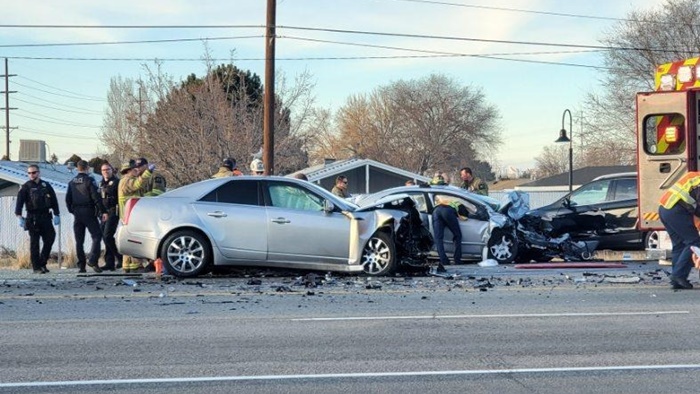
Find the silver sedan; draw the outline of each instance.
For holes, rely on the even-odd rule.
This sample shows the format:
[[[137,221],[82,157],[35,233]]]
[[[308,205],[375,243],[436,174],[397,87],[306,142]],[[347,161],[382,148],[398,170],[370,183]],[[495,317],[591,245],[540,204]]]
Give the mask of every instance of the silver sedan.
[[[467,208],[467,220],[460,221],[460,227],[462,234],[462,260],[480,261],[488,258],[493,259],[500,263],[512,263],[517,253],[518,245],[514,222],[506,216],[493,210],[499,205],[498,200],[475,194],[454,186],[420,185],[422,186],[402,186],[381,191],[373,194],[361,196],[354,200],[360,206],[370,206],[381,200],[393,195],[409,195],[415,202],[424,224],[433,233],[432,214],[436,198],[444,198],[457,201],[463,206]],[[450,229],[445,229],[444,245],[447,253],[451,254],[454,249]],[[437,257],[437,252],[433,250],[430,257]]]
[[[400,262],[397,252],[397,233],[407,213],[398,209],[380,209],[370,206],[361,209],[349,202],[338,198],[315,184],[290,178],[244,176],[208,180],[184,186],[156,197],[133,198],[127,202],[123,219],[117,231],[116,238],[119,251],[125,255],[153,260],[160,257],[169,272],[180,277],[190,277],[204,273],[213,266],[237,265],[294,268],[348,272],[365,272],[372,275],[384,275],[393,272]]]

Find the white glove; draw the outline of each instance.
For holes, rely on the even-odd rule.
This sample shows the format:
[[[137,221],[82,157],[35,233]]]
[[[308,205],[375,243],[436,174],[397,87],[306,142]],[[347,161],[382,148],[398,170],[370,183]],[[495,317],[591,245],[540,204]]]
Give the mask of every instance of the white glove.
[[[154,171],[156,167],[155,164],[149,164],[148,166],[148,170],[151,172],[153,172]]]
[[[60,223],[60,216],[56,215],[53,218],[53,224],[54,226],[58,226]]]
[[[18,223],[20,227],[20,228],[24,229],[25,227],[25,218],[23,217],[18,217]]]

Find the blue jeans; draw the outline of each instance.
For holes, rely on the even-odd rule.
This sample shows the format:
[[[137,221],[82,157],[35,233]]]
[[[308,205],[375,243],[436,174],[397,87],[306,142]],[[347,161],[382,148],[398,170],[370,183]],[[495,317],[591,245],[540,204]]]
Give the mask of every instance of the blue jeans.
[[[453,233],[454,253],[454,263],[457,264],[461,262],[461,243],[462,237],[461,230],[459,226],[459,221],[456,210],[450,206],[444,205],[437,205],[434,209],[432,214],[435,242],[436,248],[440,259],[440,263],[444,265],[449,263],[444,247],[444,230],[446,226]]]
[[[679,278],[687,279],[693,266],[691,257],[692,253],[690,246],[696,246],[700,247],[700,235],[693,222],[693,214],[679,204],[677,204],[669,210],[663,207],[658,208],[661,221],[664,225],[672,243],[672,276]]]

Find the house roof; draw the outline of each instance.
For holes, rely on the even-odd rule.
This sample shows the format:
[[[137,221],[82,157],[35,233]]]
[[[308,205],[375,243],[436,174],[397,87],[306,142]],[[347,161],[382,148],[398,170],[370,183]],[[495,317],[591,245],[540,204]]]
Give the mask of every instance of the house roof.
[[[410,179],[415,179],[424,182],[429,182],[430,178],[386,164],[370,159],[351,158],[344,160],[340,160],[327,164],[321,164],[309,167],[288,175],[292,176],[299,173],[304,173],[311,182],[315,182],[321,179],[336,176],[353,169],[368,165],[390,172],[398,174]]]
[[[68,183],[78,174],[77,170],[73,167],[69,168],[68,166],[48,163],[38,163],[40,170],[40,178],[48,183],[58,192],[66,192]],[[21,185],[28,180],[26,171],[28,166],[35,163],[27,163],[23,162],[2,160],[0,163],[0,189],[2,189],[16,184]],[[90,174],[99,182],[102,178],[97,174]]]
[[[585,184],[600,176],[616,173],[631,172],[636,172],[636,166],[590,166],[573,170],[572,180],[573,186]],[[520,185],[522,187],[541,187],[568,186],[569,178],[569,172],[567,172],[543,178],[527,183]]]
[[[517,186],[523,185],[528,182],[530,182],[530,178],[519,178],[517,179],[506,179],[498,180],[494,181],[489,184],[489,190],[495,191],[498,190],[502,190],[513,189]]]

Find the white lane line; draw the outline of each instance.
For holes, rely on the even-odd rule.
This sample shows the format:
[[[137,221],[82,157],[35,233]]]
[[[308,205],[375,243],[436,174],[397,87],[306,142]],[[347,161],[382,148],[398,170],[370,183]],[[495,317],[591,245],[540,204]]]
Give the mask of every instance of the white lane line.
[[[407,377],[428,376],[463,375],[525,374],[584,372],[632,371],[653,370],[665,370],[700,369],[700,364],[674,364],[670,365],[645,365],[582,367],[544,368],[493,369],[479,370],[416,371],[400,372],[352,373],[282,375],[267,375],[192,377],[170,378],[135,379],[95,380],[65,381],[0,383],[0,388],[73,386],[104,385],[154,384],[159,383],[199,383],[229,381],[249,381],[319,379],[359,378]]]
[[[359,320],[400,320],[423,319],[474,319],[497,318],[525,318],[548,317],[583,317],[606,316],[634,316],[657,315],[689,314],[689,311],[643,311],[639,312],[601,312],[579,313],[546,313],[524,314],[486,314],[478,315],[474,314],[470,315],[424,315],[402,316],[372,316],[338,317],[295,318],[290,321],[346,321]]]

